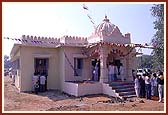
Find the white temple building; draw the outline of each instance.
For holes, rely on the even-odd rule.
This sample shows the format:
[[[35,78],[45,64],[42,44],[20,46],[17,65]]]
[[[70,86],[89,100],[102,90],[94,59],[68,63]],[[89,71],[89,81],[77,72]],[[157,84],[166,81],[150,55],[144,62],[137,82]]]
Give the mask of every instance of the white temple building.
[[[114,90],[112,90],[108,83],[108,65],[110,62],[114,64],[118,67],[122,64],[123,65],[124,75],[125,81],[133,81],[132,72],[133,69],[136,69],[136,52],[135,48],[131,45],[131,37],[130,33],[122,34],[117,26],[111,23],[106,15],[102,22],[96,27],[95,32],[91,36],[84,38],[85,37],[80,37],[64,36],[60,38],[53,38],[39,37],[27,35],[23,35],[19,40],[20,42],[14,45],[11,52],[11,58],[14,64],[14,70],[16,71],[15,84],[19,91],[32,91],[32,77],[35,72],[40,74],[42,73],[46,73],[46,89],[57,89],[67,93],[71,95],[77,96],[81,96],[91,94],[106,94],[112,96],[119,96]],[[99,70],[98,81],[92,81],[92,70],[96,62],[98,62]],[[120,76],[117,76],[118,81],[122,81],[121,80]]]

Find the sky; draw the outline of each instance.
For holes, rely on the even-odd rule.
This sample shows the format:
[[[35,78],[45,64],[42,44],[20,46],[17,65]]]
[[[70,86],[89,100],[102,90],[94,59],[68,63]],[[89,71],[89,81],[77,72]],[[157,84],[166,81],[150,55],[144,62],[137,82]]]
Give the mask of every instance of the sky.
[[[16,38],[21,38],[22,35],[26,35],[50,37],[58,38],[65,35],[87,37],[91,35],[94,31],[93,25],[87,16],[88,13],[94,21],[96,25],[100,24],[106,15],[112,24],[118,26],[120,30],[123,35],[128,32],[131,33],[131,42],[134,43],[142,43],[140,44],[150,43],[151,40],[155,32],[153,23],[155,19],[152,17],[150,9],[154,5],[151,3],[132,4],[124,3],[94,3],[84,3],[80,2],[76,3],[55,3],[57,2],[51,3],[52,2],[46,3],[24,3],[26,2],[21,3],[17,2],[13,3],[7,2],[3,2],[2,7],[2,29],[3,37]],[[14,43],[14,41],[3,39],[2,48],[3,46],[3,54],[9,55]],[[150,54],[152,50],[144,49],[141,51],[145,54]],[[88,7],[88,10],[83,10],[83,3]]]

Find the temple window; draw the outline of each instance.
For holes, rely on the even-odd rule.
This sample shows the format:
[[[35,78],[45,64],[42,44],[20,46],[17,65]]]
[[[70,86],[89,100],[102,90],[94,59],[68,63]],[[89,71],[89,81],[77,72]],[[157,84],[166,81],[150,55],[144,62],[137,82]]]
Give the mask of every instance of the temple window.
[[[82,76],[83,63],[83,59],[81,58],[74,58],[74,76]]]

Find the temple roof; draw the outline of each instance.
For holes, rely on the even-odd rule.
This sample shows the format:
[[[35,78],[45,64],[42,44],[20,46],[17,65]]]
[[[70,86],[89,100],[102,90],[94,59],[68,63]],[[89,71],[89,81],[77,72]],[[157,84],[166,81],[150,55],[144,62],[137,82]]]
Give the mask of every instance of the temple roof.
[[[116,27],[118,30],[117,26],[116,26],[110,22],[111,21],[107,18],[106,14],[105,17],[101,23],[97,26],[95,30],[95,34],[100,34],[102,32],[106,33],[106,35],[110,35],[115,29]]]

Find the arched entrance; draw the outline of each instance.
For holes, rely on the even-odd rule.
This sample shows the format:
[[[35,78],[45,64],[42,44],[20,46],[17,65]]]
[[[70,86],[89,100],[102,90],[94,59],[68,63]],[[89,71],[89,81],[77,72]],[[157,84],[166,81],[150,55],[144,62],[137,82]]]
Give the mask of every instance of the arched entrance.
[[[121,69],[120,68],[122,64],[123,66],[121,58],[118,52],[116,52],[110,51],[108,54],[106,64],[107,62],[107,69],[110,63],[111,64],[114,66],[114,74],[113,78],[114,76],[113,80],[116,81],[121,81],[122,79],[121,72],[120,71]]]
[[[99,61],[98,60],[99,66],[99,82],[103,82],[107,83],[108,81],[108,69],[109,63],[113,63],[116,67],[116,70],[115,75],[116,73],[115,79],[116,81],[127,80],[128,77],[127,77],[129,73],[128,74],[129,64],[129,57],[127,56],[122,56],[128,52],[126,48],[121,46],[111,45],[100,43],[100,44],[92,46],[93,47],[87,48],[89,49],[84,52],[88,52],[87,53],[91,61],[90,62],[90,66],[92,66],[92,71],[98,59]],[[120,68],[122,64],[123,72],[121,76],[120,72]],[[123,77],[125,78],[122,78]]]

